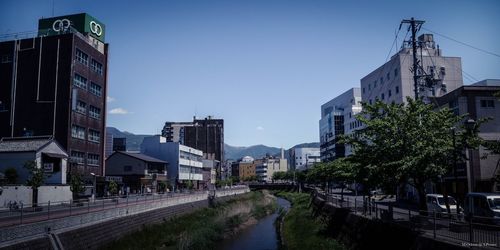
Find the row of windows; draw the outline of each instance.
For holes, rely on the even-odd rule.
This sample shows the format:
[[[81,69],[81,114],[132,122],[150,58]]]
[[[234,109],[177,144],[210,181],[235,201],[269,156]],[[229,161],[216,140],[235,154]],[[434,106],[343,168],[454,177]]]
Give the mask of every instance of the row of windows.
[[[377,80],[376,79],[373,83],[373,90],[374,89],[376,88],[378,83],[380,83],[380,85],[383,85],[384,83],[384,77],[380,77],[379,81]],[[394,77],[396,78],[398,76],[399,72],[398,68],[397,68],[395,69],[394,70]],[[386,75],[387,82],[388,81],[390,81],[391,77],[390,77],[391,75],[389,71]],[[368,90],[370,91],[372,89],[371,86],[372,86],[370,82],[368,85]],[[366,91],[365,88],[363,88],[363,95]]]
[[[84,152],[76,151],[71,151],[71,159],[76,163],[80,164],[84,164],[85,162],[85,154]],[[97,154],[88,153],[87,158],[87,164],[90,165],[99,165],[99,160],[100,156]]]
[[[88,105],[88,108],[89,116],[96,119],[100,119],[101,112],[100,108],[98,108],[92,105]],[[85,102],[78,100],[77,99],[77,104],[75,110],[75,111],[84,115],[88,114],[87,113],[87,105]]]
[[[181,165],[179,168],[179,173],[185,173],[198,174],[202,174],[202,169],[200,168],[185,166]]]
[[[88,66],[89,62],[89,57],[87,54],[82,51],[78,49],[76,49],[75,56],[77,61],[82,64],[86,66]],[[103,73],[103,65],[99,62],[96,60],[92,58],[90,62],[90,68],[95,72],[100,75],[104,74]]]
[[[87,90],[87,79],[84,77],[80,75],[75,73],[73,84],[78,87],[82,89]],[[89,92],[99,97],[103,96],[102,95],[102,87],[99,85],[91,81],[90,83],[90,87],[88,88]]]
[[[355,121],[351,122],[350,123],[350,128],[351,130],[362,126],[362,122],[358,120]]]
[[[383,93],[382,92],[380,97],[384,102],[385,98],[385,94]],[[388,90],[388,97],[389,99],[392,95],[392,90]],[[399,86],[396,86],[395,89],[395,93],[398,94],[399,92]],[[379,100],[378,96],[375,96],[375,101]],[[372,99],[370,99],[369,102],[369,104],[373,104]]]
[[[85,140],[86,138],[86,128],[76,125],[72,125],[71,132],[71,136],[74,138]],[[100,132],[92,129],[88,129],[88,141],[99,143],[100,141]]]

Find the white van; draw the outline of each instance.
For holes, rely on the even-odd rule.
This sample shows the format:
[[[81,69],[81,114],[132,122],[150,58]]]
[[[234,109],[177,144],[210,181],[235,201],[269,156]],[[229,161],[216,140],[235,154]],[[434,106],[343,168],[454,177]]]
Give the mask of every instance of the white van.
[[[444,196],[440,194],[427,194],[426,197],[426,201],[427,211],[430,212],[443,213],[447,213],[447,210],[444,198]],[[452,197],[448,195],[448,202],[450,207],[450,211],[452,214],[457,212],[457,204],[456,200]]]
[[[465,215],[471,215],[475,217],[473,221],[492,222],[495,224],[500,224],[500,194],[490,193],[467,193],[464,203],[464,207]]]

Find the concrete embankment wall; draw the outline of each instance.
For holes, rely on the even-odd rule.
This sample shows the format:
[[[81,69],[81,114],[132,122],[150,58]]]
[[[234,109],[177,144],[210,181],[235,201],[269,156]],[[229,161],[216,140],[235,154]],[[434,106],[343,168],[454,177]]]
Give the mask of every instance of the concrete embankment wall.
[[[439,241],[420,235],[406,227],[389,223],[379,220],[373,220],[354,214],[350,210],[343,208],[336,208],[333,204],[325,202],[321,197],[315,196],[312,201],[312,205],[317,212],[329,216],[330,220],[329,233],[336,239],[350,249],[362,250],[367,249],[410,249],[414,250],[433,249],[445,250],[452,249],[469,249],[451,243]]]
[[[16,250],[21,249],[54,249],[54,245],[60,244],[65,250],[72,249],[97,249],[132,232],[141,230],[144,226],[167,221],[174,217],[189,213],[209,206],[209,199],[202,200],[186,203],[176,205],[122,217],[77,227],[63,229],[52,232],[52,237],[47,234],[31,238],[24,238],[0,249]],[[242,195],[243,194],[236,194],[221,197],[217,197],[215,202],[224,202]]]

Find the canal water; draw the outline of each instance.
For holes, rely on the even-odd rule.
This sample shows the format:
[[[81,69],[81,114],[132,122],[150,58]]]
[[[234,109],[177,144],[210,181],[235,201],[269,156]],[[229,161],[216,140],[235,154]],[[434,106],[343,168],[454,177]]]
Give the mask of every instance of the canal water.
[[[276,212],[259,220],[257,224],[248,227],[241,231],[235,237],[223,241],[216,249],[233,250],[274,250],[278,249],[279,245],[278,235],[274,223],[278,216],[278,210]],[[277,197],[277,201],[278,207],[282,207],[286,212],[290,207],[290,202],[285,199]]]

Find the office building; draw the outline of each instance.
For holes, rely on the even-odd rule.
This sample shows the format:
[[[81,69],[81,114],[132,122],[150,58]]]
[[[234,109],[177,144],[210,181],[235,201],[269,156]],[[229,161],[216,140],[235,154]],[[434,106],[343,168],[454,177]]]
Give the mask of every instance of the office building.
[[[413,73],[411,69],[413,65],[413,58],[412,49],[406,45],[387,62],[361,79],[361,95],[364,102],[371,104],[378,100],[388,103],[405,103],[407,96],[414,98],[414,82]],[[461,57],[453,57],[443,56],[441,50],[434,40],[432,34],[424,34],[418,37],[418,57],[422,68],[417,70],[419,74],[425,74],[430,75],[426,83],[435,82],[427,87],[422,86],[418,87],[419,96],[423,96],[426,101],[428,97],[438,97],[446,94],[462,86],[463,85]]]
[[[293,149],[289,149],[290,169],[295,170],[301,171],[311,168],[314,163],[321,162],[320,153],[320,148],[291,148]]]
[[[487,122],[481,124],[478,135],[483,139],[489,141],[500,141],[500,103],[499,98],[493,95],[500,92],[500,79],[488,79],[469,85],[463,86],[441,97],[435,99],[431,102],[440,108],[449,108],[457,115],[466,115],[465,120],[472,119],[476,121],[486,118],[492,118]],[[494,181],[500,176],[499,160],[500,156],[492,154],[482,146],[477,150],[469,150],[469,159],[468,163],[471,168],[467,172],[467,162],[458,163],[456,167],[457,179],[458,177],[457,189],[458,193],[464,194],[467,192],[500,192],[500,183]],[[455,175],[451,173],[444,178],[448,190],[452,190],[452,185],[455,180]],[[466,191],[469,185],[471,190]],[[461,124],[456,125],[461,127]]]
[[[104,160],[107,78],[108,46],[105,42],[105,25],[86,13],[40,19],[38,26],[38,33],[29,38],[8,40],[0,42],[0,137],[26,137],[51,136],[69,154],[69,172],[78,171],[85,174],[93,173],[103,175]]]
[[[214,119],[209,115],[206,119],[197,119],[194,117],[192,122],[166,122],[162,131],[162,135],[170,142],[178,142],[189,147],[198,149],[204,152],[203,158],[210,160],[216,160],[220,162],[224,161],[224,119]]]
[[[352,154],[352,151],[350,147],[339,142],[339,136],[346,134],[351,134],[356,129],[362,126],[361,122],[356,119],[356,114],[360,113],[362,109],[361,100],[361,92],[360,88],[352,88],[331,100],[321,106],[321,118],[319,122],[320,142],[320,155],[321,161],[329,161]]]
[[[244,181],[248,180],[252,178],[256,178],[256,166],[255,159],[249,156],[244,156],[240,161],[232,163],[231,170],[232,177],[236,177],[240,181]]]
[[[106,132],[105,137],[106,137],[105,142],[105,158],[108,158],[113,152],[113,139],[114,137],[112,133],[110,133]]]
[[[126,138],[113,138],[113,151],[126,151],[127,146],[126,145]]]
[[[255,164],[257,180],[261,182],[272,182],[273,180],[273,174],[276,172],[286,172],[288,169],[288,165],[287,160],[283,158],[265,157],[266,158],[254,160]]]
[[[183,145],[178,142],[168,142],[165,137],[159,136],[145,137],[141,145],[141,153],[164,161],[168,162],[168,166],[167,170],[168,174],[168,178],[171,184],[177,187],[187,187],[189,181],[193,183],[193,187],[196,189],[204,188],[201,184],[203,180],[203,152],[199,150]]]

